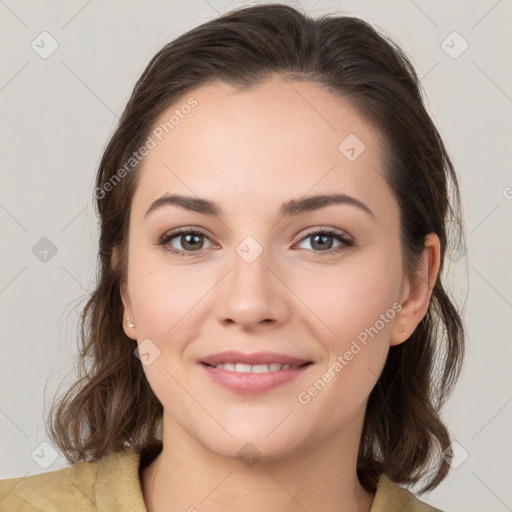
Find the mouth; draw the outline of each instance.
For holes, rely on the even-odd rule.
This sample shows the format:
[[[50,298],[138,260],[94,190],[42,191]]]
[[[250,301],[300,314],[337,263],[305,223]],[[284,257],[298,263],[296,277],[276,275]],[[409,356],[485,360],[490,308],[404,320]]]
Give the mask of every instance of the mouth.
[[[250,372],[251,368],[255,368],[254,372],[269,371],[277,371],[281,369],[289,369],[289,367],[299,367],[307,363],[312,363],[312,360],[274,352],[263,352],[247,353],[231,350],[210,355],[200,360],[199,362],[215,367],[219,365],[234,365],[234,367],[230,366],[226,368],[232,371],[246,372]],[[279,369],[276,365],[280,365]]]
[[[229,351],[209,356],[198,362],[212,381],[223,388],[236,393],[250,394],[268,391],[297,379],[301,375],[314,365],[313,361],[282,354],[264,352],[249,354],[239,352]]]

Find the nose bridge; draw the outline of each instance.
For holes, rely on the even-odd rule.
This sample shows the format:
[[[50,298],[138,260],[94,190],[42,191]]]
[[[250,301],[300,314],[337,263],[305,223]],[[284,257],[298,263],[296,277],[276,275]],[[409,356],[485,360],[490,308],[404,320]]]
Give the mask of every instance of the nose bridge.
[[[270,278],[271,272],[269,268],[272,264],[272,260],[271,251],[268,245],[265,247],[256,238],[251,235],[247,235],[235,248],[235,253],[232,259],[233,267],[233,272],[231,278],[231,292],[238,293],[242,292],[242,295],[263,294],[265,297],[269,292],[272,285]]]
[[[228,279],[228,285],[224,292],[222,314],[236,323],[257,323],[265,320],[276,319],[284,312],[282,290],[279,290],[279,280],[274,276],[272,251],[269,246],[265,246],[257,240],[255,236],[247,235],[234,249],[234,253],[231,259],[232,270]]]

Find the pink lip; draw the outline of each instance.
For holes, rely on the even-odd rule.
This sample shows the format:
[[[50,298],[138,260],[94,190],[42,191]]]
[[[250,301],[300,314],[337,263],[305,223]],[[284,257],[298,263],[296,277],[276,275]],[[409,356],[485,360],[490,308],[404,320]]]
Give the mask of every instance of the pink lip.
[[[294,369],[282,370],[264,373],[253,373],[251,372],[243,373],[222,369],[218,369],[203,363],[200,365],[207,373],[212,380],[219,385],[231,391],[242,393],[257,393],[271,390],[279,386],[292,381],[297,378],[313,364],[306,364]],[[239,358],[237,362],[243,362]],[[293,364],[291,363],[280,363],[283,364]]]
[[[223,363],[240,363],[253,365],[262,364],[278,363],[283,365],[287,364],[300,366],[311,361],[273,352],[268,352],[246,353],[235,351],[225,351],[208,356],[202,359],[200,362],[213,366]],[[280,373],[280,371],[275,373]]]

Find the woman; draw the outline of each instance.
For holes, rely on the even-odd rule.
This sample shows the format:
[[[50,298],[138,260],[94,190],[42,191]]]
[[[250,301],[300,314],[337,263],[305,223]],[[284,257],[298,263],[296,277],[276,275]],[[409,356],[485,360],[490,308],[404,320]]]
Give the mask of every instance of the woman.
[[[309,17],[288,6],[275,4],[238,9],[183,34],[156,54],[140,78],[100,162],[95,193],[101,223],[99,282],[82,314],[81,379],[53,406],[47,426],[52,439],[73,466],[61,470],[1,482],[0,510],[125,510],[136,511],[219,510],[436,511],[401,486],[424,482],[421,492],[438,487],[450,468],[445,455],[452,441],[439,413],[461,370],[465,332],[459,314],[443,288],[441,273],[446,255],[448,222],[461,226],[458,182],[446,149],[425,108],[415,70],[398,47],[362,20],[343,16]]]

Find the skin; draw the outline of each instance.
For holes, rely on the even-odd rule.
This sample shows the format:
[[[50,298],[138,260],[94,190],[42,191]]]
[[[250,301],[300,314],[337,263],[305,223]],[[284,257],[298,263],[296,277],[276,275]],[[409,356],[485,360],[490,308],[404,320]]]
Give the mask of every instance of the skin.
[[[139,343],[148,338],[161,352],[144,370],[150,385],[164,408],[164,450],[143,472],[142,489],[149,512],[196,510],[214,512],[229,509],[248,511],[369,511],[375,495],[364,491],[356,476],[357,451],[368,397],[383,368],[390,346],[405,342],[426,313],[439,268],[440,246],[436,234],[427,235],[423,260],[414,279],[406,279],[401,261],[398,205],[383,177],[380,134],[360,117],[345,98],[336,97],[317,84],[306,81],[287,82],[277,77],[242,93],[220,81],[190,93],[199,103],[145,158],[131,207],[127,275],[121,284],[125,333]],[[315,362],[298,379],[267,392],[251,395],[229,391],[212,382],[198,362],[202,357],[230,349],[248,352],[275,351]],[[403,307],[308,404],[300,404],[296,396],[314,384],[363,331],[396,303]],[[335,192],[346,194],[366,203],[376,218],[349,204],[333,205],[285,219],[279,216],[280,203],[312,195]],[[199,196],[219,203],[223,216],[207,216],[169,204],[144,217],[151,203],[165,193]],[[204,229],[208,234],[193,241],[200,255],[180,258],[157,244],[160,236],[184,226]],[[352,237],[354,245],[324,257],[307,228],[332,228]],[[366,148],[355,161],[349,161],[337,148],[348,134],[356,134]],[[264,251],[250,264],[235,251],[247,236],[253,237]],[[261,458],[249,468],[236,453],[250,441]],[[166,245],[187,252],[186,240],[179,235]],[[341,243],[335,238],[327,238],[325,248],[337,248]],[[173,105],[160,118],[166,121],[178,105]],[[127,316],[135,326],[127,327]]]

